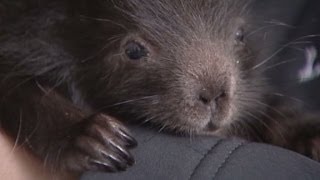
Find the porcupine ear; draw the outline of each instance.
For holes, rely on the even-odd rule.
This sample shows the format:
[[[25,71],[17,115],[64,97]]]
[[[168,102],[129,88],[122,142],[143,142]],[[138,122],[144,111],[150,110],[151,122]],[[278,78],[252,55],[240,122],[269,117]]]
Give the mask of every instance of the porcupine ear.
[[[118,23],[118,13],[116,7],[114,4],[113,0],[66,0],[67,9],[68,13],[68,17],[61,26],[61,35],[66,43],[63,45],[72,52],[77,59],[80,59],[86,62],[93,57],[94,54],[101,54],[97,52],[105,45],[106,41],[102,36],[106,34],[110,35],[115,32],[119,33],[121,29],[117,25],[113,20],[116,19]]]
[[[102,12],[103,5],[101,0],[66,0],[68,1],[68,5],[70,12],[71,12],[78,15],[87,16],[91,16],[99,14]],[[105,3],[103,4],[108,4],[106,3],[110,1],[104,1]]]
[[[90,17],[99,18],[103,17],[107,15],[113,14],[117,13],[115,12],[117,5],[122,3],[117,1],[111,0],[67,0],[68,2],[69,9],[73,12],[81,15]]]

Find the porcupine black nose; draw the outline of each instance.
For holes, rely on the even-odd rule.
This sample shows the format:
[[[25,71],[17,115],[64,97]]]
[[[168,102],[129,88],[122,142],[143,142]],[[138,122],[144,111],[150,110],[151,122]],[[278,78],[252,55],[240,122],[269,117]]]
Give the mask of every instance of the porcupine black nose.
[[[208,105],[212,103],[215,103],[220,99],[226,96],[226,94],[224,90],[222,90],[216,93],[213,93],[205,89],[204,89],[200,91],[199,96],[199,101],[201,101],[204,105]]]
[[[218,106],[220,101],[224,101],[223,100],[226,96],[226,91],[224,90],[220,90],[216,91],[214,90],[210,90],[207,88],[202,88],[198,93],[198,101],[202,104],[206,106],[210,106],[210,108],[213,112],[215,111],[217,106]]]

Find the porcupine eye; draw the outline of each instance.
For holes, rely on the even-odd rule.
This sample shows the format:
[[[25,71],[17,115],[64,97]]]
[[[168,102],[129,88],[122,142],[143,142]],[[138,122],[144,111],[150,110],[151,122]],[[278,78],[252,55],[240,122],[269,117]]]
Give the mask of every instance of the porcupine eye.
[[[148,56],[148,50],[143,45],[138,42],[134,41],[131,41],[127,43],[126,47],[125,52],[128,58],[132,60],[139,60],[143,58]]]
[[[241,28],[240,28],[236,31],[235,36],[235,40],[239,43],[244,43],[245,39],[244,30]]]

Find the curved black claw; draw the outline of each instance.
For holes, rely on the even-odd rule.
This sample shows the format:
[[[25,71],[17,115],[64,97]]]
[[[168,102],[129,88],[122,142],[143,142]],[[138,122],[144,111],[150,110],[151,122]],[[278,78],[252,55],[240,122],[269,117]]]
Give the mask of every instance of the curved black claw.
[[[85,129],[84,133],[77,137],[74,142],[74,146],[72,147],[68,156],[67,165],[68,168],[74,171],[84,171],[88,170],[112,172],[123,171],[134,164],[135,162],[133,157],[129,150],[137,145],[137,141],[132,137],[127,129],[119,122],[115,119],[106,115],[101,114],[96,116],[92,119],[89,124]]]

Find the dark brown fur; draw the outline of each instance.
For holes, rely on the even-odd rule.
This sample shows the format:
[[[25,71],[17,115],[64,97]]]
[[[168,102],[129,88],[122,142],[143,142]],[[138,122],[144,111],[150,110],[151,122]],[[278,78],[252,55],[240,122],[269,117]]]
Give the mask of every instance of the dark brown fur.
[[[142,0],[108,1],[52,1],[48,2],[31,0],[26,2],[22,9],[5,1],[10,17],[3,16],[0,30],[0,93],[1,97],[0,114],[3,129],[18,139],[20,143],[26,145],[47,164],[64,169],[80,172],[84,170],[100,170],[113,171],[124,170],[134,162],[128,150],[136,144],[125,129],[116,119],[149,123],[171,130],[188,134],[207,134],[227,137],[237,136],[252,140],[270,143],[292,149],[319,160],[319,123],[315,115],[306,116],[296,111],[289,111],[283,104],[278,108],[278,103],[270,94],[271,90],[260,67],[256,52],[249,38],[242,38],[241,31],[248,32],[251,17],[246,10],[247,1],[237,0],[186,0],[167,0],[152,1]],[[147,54],[137,60],[129,59],[125,52],[129,42],[137,42],[147,50]],[[301,124],[306,118],[308,123]]]

